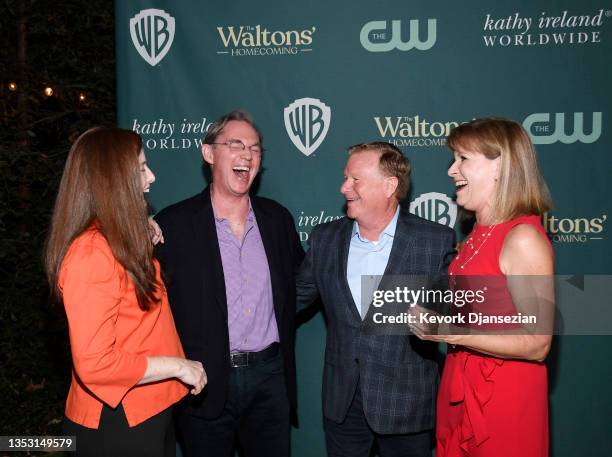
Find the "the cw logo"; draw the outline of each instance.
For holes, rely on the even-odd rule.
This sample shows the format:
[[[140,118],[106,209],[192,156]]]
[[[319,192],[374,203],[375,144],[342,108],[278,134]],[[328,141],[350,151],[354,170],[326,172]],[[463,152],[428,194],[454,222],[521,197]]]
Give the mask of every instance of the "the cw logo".
[[[387,52],[396,49],[403,51],[408,51],[414,48],[422,51],[430,49],[435,44],[437,36],[436,19],[428,19],[427,23],[428,27],[426,41],[420,41],[419,36],[419,19],[413,19],[409,21],[410,32],[408,41],[402,41],[402,24],[400,20],[391,20],[391,27],[390,38],[389,34],[387,21],[372,21],[365,24],[362,28],[360,34],[360,42],[365,49],[371,52]],[[371,39],[375,40],[373,43]]]
[[[457,204],[445,194],[436,192],[431,192],[422,194],[410,203],[409,211],[418,216],[453,228],[455,224],[457,216]]]
[[[132,40],[135,47],[143,59],[153,67],[162,60],[171,48],[175,32],[175,19],[163,10],[155,9],[147,9],[141,11],[130,20],[130,31]]]
[[[554,129],[551,133],[550,117],[550,113],[534,113],[528,116],[523,122],[523,126],[530,136],[534,144],[552,144],[558,141],[565,144],[570,144],[579,141],[586,144],[592,143],[598,140],[601,134],[602,124],[602,112],[593,112],[591,134],[584,134],[583,116],[583,112],[577,112],[573,114],[573,132],[568,134],[566,130],[565,113],[555,113]]]

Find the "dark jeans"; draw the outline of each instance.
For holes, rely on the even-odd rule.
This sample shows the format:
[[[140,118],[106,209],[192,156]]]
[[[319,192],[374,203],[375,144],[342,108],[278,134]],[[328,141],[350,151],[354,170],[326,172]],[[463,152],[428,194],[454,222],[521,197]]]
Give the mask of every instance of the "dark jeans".
[[[246,367],[231,368],[227,402],[220,416],[215,419],[206,419],[183,413],[177,415],[177,426],[182,450],[185,457],[230,457],[237,437],[246,457],[285,457],[289,455],[290,442],[289,438],[290,428],[289,405],[284,378],[281,352],[269,359]]]
[[[102,411],[99,428],[95,429],[86,428],[65,418],[62,429],[62,434],[66,436],[76,436],[76,453],[65,454],[81,457],[115,457],[119,456],[142,457],[176,457],[176,444],[172,419],[172,408],[167,409],[134,427],[129,428],[122,404],[114,410],[104,404]]]
[[[363,409],[360,387],[358,384],[355,396],[344,421],[340,424],[324,417],[324,423],[327,453],[329,457],[370,457],[374,443],[379,457],[431,457],[432,431],[428,430],[423,432],[407,434],[378,434],[369,427]]]

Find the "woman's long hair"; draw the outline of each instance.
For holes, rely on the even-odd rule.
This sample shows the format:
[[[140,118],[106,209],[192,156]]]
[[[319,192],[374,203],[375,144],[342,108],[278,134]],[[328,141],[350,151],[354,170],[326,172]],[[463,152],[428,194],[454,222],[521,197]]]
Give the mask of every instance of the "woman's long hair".
[[[153,259],[153,247],[149,236],[147,203],[144,198],[140,172],[139,155],[142,148],[142,141],[139,135],[129,130],[97,127],[84,132],[74,143],[69,153],[58,192],[45,249],[44,263],[53,298],[61,302],[62,298],[58,283],[61,265],[68,249],[73,240],[94,224],[106,239],[115,258],[124,268],[133,282],[139,307],[145,311],[160,300],[157,293],[160,286],[157,282]]]

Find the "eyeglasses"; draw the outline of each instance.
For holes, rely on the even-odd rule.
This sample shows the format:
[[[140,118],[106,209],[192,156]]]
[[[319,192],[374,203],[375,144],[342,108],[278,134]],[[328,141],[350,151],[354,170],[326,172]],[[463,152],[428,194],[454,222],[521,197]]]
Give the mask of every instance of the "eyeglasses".
[[[266,150],[258,144],[252,145],[247,147],[241,140],[229,140],[222,143],[209,143],[215,145],[223,145],[228,146],[231,151],[236,152],[241,152],[248,148],[250,152],[254,155],[260,155]]]

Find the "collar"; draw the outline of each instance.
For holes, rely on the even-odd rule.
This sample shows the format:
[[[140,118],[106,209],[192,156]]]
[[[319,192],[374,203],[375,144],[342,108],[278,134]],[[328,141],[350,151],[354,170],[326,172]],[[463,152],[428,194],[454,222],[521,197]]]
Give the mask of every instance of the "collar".
[[[248,222],[253,222],[254,220],[254,213],[250,196],[248,197],[249,207],[246,220]],[[210,194],[211,205],[215,221],[218,222],[226,221],[227,219],[222,217],[218,217],[216,213],[216,211],[213,204],[212,203],[212,191]]]
[[[384,234],[394,239],[398,218],[399,218],[400,206],[398,205],[396,209],[395,213],[393,217],[386,227],[382,231],[378,241],[374,242],[363,237],[361,235],[359,227],[357,220],[354,221],[352,230],[351,239],[356,235],[360,241],[365,242],[370,242],[375,244],[379,242]]]

